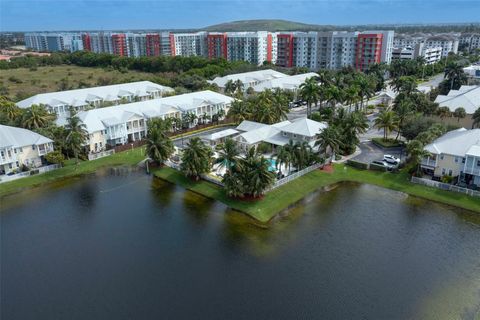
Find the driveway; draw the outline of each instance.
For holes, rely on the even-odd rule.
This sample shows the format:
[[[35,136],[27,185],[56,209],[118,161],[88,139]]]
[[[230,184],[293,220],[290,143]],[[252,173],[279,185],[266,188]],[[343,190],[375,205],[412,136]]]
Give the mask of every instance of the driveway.
[[[366,141],[359,144],[360,150],[361,148],[361,153],[352,159],[353,160],[362,162],[367,163],[377,160],[382,160],[384,155],[385,154],[389,154],[401,159],[403,161],[406,155],[404,148],[398,147],[385,149],[377,146],[370,141]]]

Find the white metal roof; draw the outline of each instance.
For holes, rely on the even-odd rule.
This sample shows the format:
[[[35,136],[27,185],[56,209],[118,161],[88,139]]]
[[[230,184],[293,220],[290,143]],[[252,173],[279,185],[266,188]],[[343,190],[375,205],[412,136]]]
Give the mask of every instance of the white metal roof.
[[[433,154],[447,154],[461,157],[465,156],[472,146],[476,145],[480,145],[480,129],[476,129],[468,130],[464,128],[459,128],[461,129],[454,130],[447,133],[426,146],[425,145],[425,150]],[[474,147],[473,151],[477,150]]]
[[[135,82],[88,88],[63,91],[38,94],[17,103],[20,108],[27,108],[34,104],[41,104],[53,106],[65,105],[74,106],[78,106],[87,105],[91,102],[100,100],[111,101],[117,100],[123,97],[132,95],[141,97],[149,95],[152,91],[171,92],[175,92],[172,88],[156,84],[149,81],[138,81],[140,82]]]
[[[301,74],[290,76],[281,77],[281,78],[270,79],[260,83],[254,87],[254,91],[261,92],[267,89],[275,89],[277,88],[287,90],[295,90],[299,88],[301,84],[305,82],[306,79],[313,77],[318,77],[317,73],[310,72],[310,73]]]
[[[467,86],[463,85],[465,86],[461,86],[459,90],[452,90],[446,95],[438,95],[434,102],[438,103],[440,107],[448,107],[451,112],[460,107],[464,108],[467,114],[473,114],[480,106],[480,86]]]
[[[53,142],[52,140],[46,137],[32,131],[26,129],[8,126],[0,125],[0,148],[11,147],[19,147],[35,145],[43,144]]]
[[[314,121],[307,118],[302,118],[294,121],[292,123],[282,127],[282,131],[290,133],[309,137],[313,137],[327,127],[327,123]]]
[[[131,103],[79,112],[77,115],[85,124],[89,133],[92,133],[101,130],[105,130],[107,126],[124,123],[129,119],[135,115],[146,119],[166,115],[172,113],[186,111],[193,109],[199,106],[198,101],[209,102],[213,104],[223,103],[227,104],[232,102],[234,99],[230,97],[214,92],[207,90],[162,98],[143,101],[139,102]]]
[[[221,88],[224,88],[227,82],[230,80],[234,81],[239,80],[245,85],[251,82],[261,82],[269,80],[278,78],[287,77],[288,75],[279,72],[271,69],[263,70],[242,73],[234,74],[229,75],[221,77],[216,77],[210,82],[215,84]]]
[[[205,136],[205,139],[212,141],[215,141],[219,139],[223,138],[239,133],[239,131],[229,128],[231,129],[227,129],[217,132],[213,133],[209,135]]]

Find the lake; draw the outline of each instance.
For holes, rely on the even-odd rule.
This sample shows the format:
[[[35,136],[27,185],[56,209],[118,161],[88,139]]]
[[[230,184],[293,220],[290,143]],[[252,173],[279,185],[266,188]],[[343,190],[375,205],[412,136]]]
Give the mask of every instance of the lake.
[[[242,214],[229,209],[224,205],[139,172],[118,167],[3,198],[0,214],[1,238],[1,319],[346,319],[480,319],[480,215],[407,196],[401,193],[363,184],[342,184],[327,192],[315,193],[268,224],[259,224]]]

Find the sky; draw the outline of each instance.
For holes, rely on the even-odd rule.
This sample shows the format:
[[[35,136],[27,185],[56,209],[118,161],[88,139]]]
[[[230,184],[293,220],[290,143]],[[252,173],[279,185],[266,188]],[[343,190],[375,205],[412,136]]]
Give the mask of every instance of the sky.
[[[185,1],[177,0],[51,0],[0,0],[0,31],[42,31],[65,30],[101,30],[124,29],[178,29],[199,28],[224,22],[252,19],[282,19],[306,23],[338,25],[373,24],[443,23],[480,22],[480,0],[319,0],[315,1],[293,0],[288,1],[282,0],[189,0]]]

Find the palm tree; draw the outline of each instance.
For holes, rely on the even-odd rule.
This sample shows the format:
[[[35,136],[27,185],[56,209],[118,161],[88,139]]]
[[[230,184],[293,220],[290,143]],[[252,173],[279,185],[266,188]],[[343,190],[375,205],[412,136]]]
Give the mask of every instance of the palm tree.
[[[301,142],[298,142],[295,144],[293,156],[294,163],[295,167],[299,170],[301,170],[308,166],[309,161],[312,150],[311,146],[305,141]]]
[[[4,97],[0,97],[0,112],[2,112],[6,117],[9,121],[14,121],[18,119],[22,114],[22,110],[13,103],[6,98]]]
[[[339,152],[340,147],[343,145],[340,139],[340,136],[338,130],[335,126],[328,126],[327,128],[323,129],[320,133],[316,135],[316,139],[315,146],[318,146],[322,152],[327,153],[329,148],[332,152],[332,159],[334,154]]]
[[[445,69],[444,76],[450,83],[450,90],[452,90],[455,82],[458,82],[463,78],[464,74],[463,67],[459,64],[457,62],[451,61],[453,62],[449,62]]]
[[[384,135],[383,140],[386,141],[390,132],[395,130],[398,129],[398,119],[396,115],[393,111],[389,109],[385,109],[380,112],[378,116],[374,121],[374,126],[379,129],[383,129],[384,131]]]
[[[263,195],[266,190],[274,183],[275,179],[275,175],[269,171],[270,164],[268,160],[256,152],[254,146],[248,151],[243,163],[243,184],[244,184],[246,193],[253,197],[257,197]]]
[[[343,102],[344,98],[344,92],[339,87],[335,86],[331,85],[333,86],[329,86],[326,90],[326,98],[332,108],[335,109],[336,105],[339,103]]]
[[[233,80],[228,80],[225,85],[224,92],[229,95],[231,95],[235,92],[236,88],[235,84]]]
[[[410,99],[403,99],[400,103],[395,106],[394,111],[397,117],[398,121],[398,130],[397,135],[395,140],[398,140],[399,137],[401,132],[402,127],[406,119],[410,116],[414,114],[413,106],[414,108],[414,106]]]
[[[174,147],[172,142],[167,136],[162,128],[158,126],[149,126],[146,138],[146,148],[145,152],[148,157],[157,163],[161,165],[172,155],[174,151]]]
[[[192,137],[186,147],[183,151],[181,169],[187,177],[191,177],[197,181],[198,181],[201,175],[207,173],[211,171],[213,153],[210,147],[206,145],[201,141],[199,137]]]
[[[465,118],[466,116],[466,110],[464,108],[460,107],[454,110],[453,115],[456,119],[457,117],[457,122],[459,122],[459,120]]]
[[[451,116],[451,113],[449,108],[447,107],[439,107],[437,110],[436,114],[443,120],[443,119]]]
[[[311,112],[312,104],[316,104],[318,102],[319,98],[319,86],[317,80],[313,77],[306,79],[305,82],[300,85],[300,94],[301,98],[307,102],[307,117],[310,116]]]
[[[249,106],[247,102],[239,100],[234,100],[231,104],[231,106],[228,113],[228,117],[233,119],[236,123],[239,123],[250,118],[251,114]]]
[[[359,92],[359,88],[356,84],[349,86],[345,91],[345,96],[344,96],[346,104],[347,104],[349,108],[349,112],[351,110],[351,106],[355,104],[356,105],[357,105]]]
[[[65,126],[66,134],[67,132],[66,139],[66,145],[68,149],[72,152],[76,160],[76,163],[78,163],[78,157],[82,150],[88,139],[88,131],[86,130],[86,126],[80,119],[80,118],[74,115],[68,118]]]
[[[224,175],[222,179],[222,182],[224,186],[224,188],[226,192],[229,197],[238,198],[239,198],[243,197],[245,192],[243,183],[242,178],[242,173],[237,170],[232,170],[234,171],[227,171]]]
[[[232,167],[235,165],[239,152],[237,145],[233,139],[229,138],[227,138],[219,151],[219,155],[217,159],[217,163],[218,162],[220,167],[224,167],[228,170],[226,171],[231,171]]]
[[[407,144],[407,152],[409,156],[410,161],[413,165],[415,168],[415,172],[416,176],[421,174],[421,170],[420,165],[423,158],[429,155],[429,153],[428,152],[424,150],[424,145],[418,140],[414,139]]]
[[[289,168],[291,164],[292,160],[292,155],[285,146],[281,146],[277,148],[276,153],[276,169],[280,169],[280,174],[281,172],[281,166],[284,164],[285,168]]]
[[[480,108],[478,108],[473,114],[472,116],[473,122],[472,128],[476,128],[474,127],[480,126]]]
[[[47,126],[50,123],[55,120],[55,115],[48,113],[44,106],[40,105],[34,105],[29,108],[27,108],[23,115],[23,119],[22,124],[23,127],[29,129],[36,129]]]
[[[276,122],[282,121],[287,119],[287,115],[289,111],[288,106],[288,102],[289,102],[286,94],[281,89],[277,88],[274,92],[273,94],[272,101],[272,108],[277,116]]]

